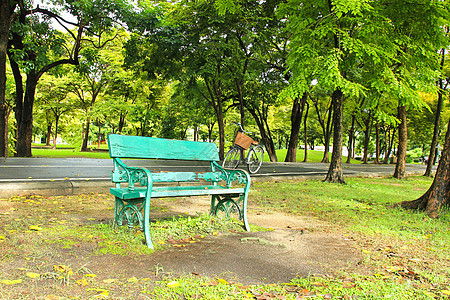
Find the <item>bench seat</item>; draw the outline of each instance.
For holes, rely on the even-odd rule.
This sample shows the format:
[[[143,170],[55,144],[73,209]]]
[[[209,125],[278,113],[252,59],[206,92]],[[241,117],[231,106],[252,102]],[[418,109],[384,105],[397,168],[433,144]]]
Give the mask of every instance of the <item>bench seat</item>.
[[[244,188],[229,188],[221,186],[207,185],[200,185],[198,186],[173,186],[153,187],[151,193],[152,198],[180,197],[198,196],[213,195],[222,195],[226,194],[231,195],[238,195],[244,193]],[[131,190],[128,188],[111,188],[110,191],[111,194],[121,199],[126,200],[140,198],[145,198],[147,193],[147,187],[136,187]]]

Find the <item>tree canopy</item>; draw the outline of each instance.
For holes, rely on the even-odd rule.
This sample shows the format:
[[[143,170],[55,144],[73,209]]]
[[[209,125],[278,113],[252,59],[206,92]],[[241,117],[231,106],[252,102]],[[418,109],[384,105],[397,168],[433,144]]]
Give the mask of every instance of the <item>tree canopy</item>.
[[[101,142],[106,133],[113,132],[181,139],[216,141],[222,158],[232,137],[231,121],[239,121],[245,128],[258,133],[272,161],[295,161],[299,144],[306,149],[323,144],[323,162],[330,163],[326,181],[345,183],[342,171],[342,152],[347,149],[349,159],[357,155],[367,164],[372,156],[375,163],[396,161],[395,177],[403,178],[406,162],[438,154],[445,142],[443,134],[448,117],[449,55],[449,2],[414,0],[403,1],[343,0],[266,0],[214,0],[163,2],[154,1],[134,2],[110,0],[78,1],[46,1],[39,5],[27,2],[7,0],[0,7],[0,155],[6,157],[8,149],[17,156],[31,156],[33,132],[76,142],[85,152],[93,140]],[[46,128],[32,120],[44,120],[48,126],[55,126],[62,117],[63,128]],[[280,148],[287,148],[285,159],[276,155]]]

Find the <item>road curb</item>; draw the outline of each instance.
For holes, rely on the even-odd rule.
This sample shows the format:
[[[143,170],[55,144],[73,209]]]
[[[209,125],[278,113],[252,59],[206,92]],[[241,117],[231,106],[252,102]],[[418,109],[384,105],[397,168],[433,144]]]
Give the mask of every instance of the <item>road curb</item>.
[[[89,180],[79,181],[65,180],[63,181],[53,181],[45,182],[39,181],[0,183],[0,197],[5,198],[10,197],[15,195],[34,194],[45,196],[54,196],[78,194],[82,193],[101,192],[108,192],[113,185],[111,181],[101,180]]]

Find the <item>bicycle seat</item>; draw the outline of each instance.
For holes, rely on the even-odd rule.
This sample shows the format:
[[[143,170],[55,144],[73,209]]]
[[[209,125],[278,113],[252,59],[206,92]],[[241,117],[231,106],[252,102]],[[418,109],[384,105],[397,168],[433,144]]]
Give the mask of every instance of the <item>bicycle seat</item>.
[[[260,143],[257,141],[253,140],[252,143],[253,145],[257,145]]]

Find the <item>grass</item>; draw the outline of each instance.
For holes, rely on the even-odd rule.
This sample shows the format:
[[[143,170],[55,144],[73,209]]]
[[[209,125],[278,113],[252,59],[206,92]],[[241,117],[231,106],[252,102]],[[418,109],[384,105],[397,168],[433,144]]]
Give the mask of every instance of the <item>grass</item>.
[[[281,182],[255,183],[253,190],[253,200],[269,211],[273,209],[292,214],[307,215],[334,225],[336,231],[344,233],[348,238],[356,241],[364,258],[364,267],[371,272],[368,277],[358,273],[346,274],[341,278],[297,278],[290,283],[299,286],[317,294],[345,297],[345,293],[352,291],[352,295],[368,299],[390,298],[395,299],[424,299],[447,298],[450,294],[450,226],[450,213],[445,211],[439,219],[432,219],[420,212],[408,211],[388,206],[406,200],[413,200],[422,195],[431,184],[432,178],[414,177],[403,181],[390,178],[347,178],[347,185],[335,185],[314,180]],[[353,290],[346,288],[346,284],[358,288]],[[346,282],[345,278],[350,278],[351,282]]]
[[[324,152],[322,151],[312,150],[308,150],[308,157],[307,162],[321,162],[323,158]],[[278,149],[280,150],[276,150],[278,161],[284,161],[285,158],[287,153],[287,149]],[[304,149],[297,149],[296,158],[296,162],[303,162],[304,158]],[[353,159],[351,159],[351,163],[359,164],[363,163],[361,161]],[[264,161],[270,161],[268,156],[267,153],[264,156]],[[347,161],[347,156],[342,158],[343,162]],[[330,160],[331,158],[331,153],[328,154],[329,158]]]
[[[340,226],[345,230],[363,236],[367,236],[374,240],[374,248],[379,247],[377,244],[387,243],[401,247],[411,248],[417,255],[428,256],[432,253],[436,259],[450,259],[450,231],[449,227],[450,215],[446,212],[440,219],[432,220],[422,213],[390,208],[389,205],[406,200],[414,200],[424,193],[431,184],[432,179],[424,177],[416,177],[401,181],[391,178],[346,178],[348,185],[336,185],[313,180],[300,182],[254,183],[253,200],[259,205],[268,209],[276,209],[288,213],[302,215],[308,215]]]
[[[50,148],[40,148],[32,147],[32,157],[59,158],[85,158],[106,159],[110,158],[108,151],[96,151],[97,147],[94,148],[87,152],[83,152],[79,151],[79,147],[74,146],[70,145],[57,145],[56,151]],[[101,150],[106,150],[108,146],[102,145]],[[39,147],[45,146],[42,144],[32,144]]]
[[[175,275],[157,266],[153,270],[157,278],[140,277],[136,273],[116,274],[108,269],[108,273],[95,277],[96,269],[88,270],[75,255],[91,255],[90,260],[103,257],[134,257],[153,255],[142,243],[142,233],[132,234],[125,228],[115,230],[101,216],[112,214],[109,195],[95,194],[57,197],[19,196],[0,201],[0,242],[2,267],[5,263],[16,264],[16,268],[0,270],[0,299],[26,299],[49,295],[41,291],[46,286],[52,286],[51,295],[63,295],[77,299],[103,298],[122,299],[345,299],[448,299],[450,295],[450,214],[445,211],[439,219],[432,219],[420,212],[408,211],[388,206],[404,200],[412,200],[424,193],[431,183],[431,179],[422,177],[412,177],[401,181],[390,178],[346,178],[348,185],[329,184],[317,180],[253,183],[250,198],[251,205],[261,211],[279,211],[290,215],[307,216],[329,224],[327,230],[333,231],[354,242],[361,257],[359,265],[345,273],[337,271],[337,275],[295,278],[290,282],[281,284],[246,286],[238,282],[227,281],[219,277],[209,278],[193,274]],[[202,215],[198,217],[179,217],[163,218],[152,224],[153,239],[158,251],[167,247],[182,247],[192,242],[198,242],[207,236],[213,240],[215,235],[240,230],[233,221],[215,219]],[[26,274],[31,271],[39,274],[40,278],[32,279]],[[65,261],[60,258],[67,252],[72,259]],[[166,213],[166,209],[162,206],[158,211]],[[19,279],[23,281],[16,284],[10,283]],[[85,247],[87,252],[76,252]]]
[[[110,159],[108,151],[97,151],[95,146],[92,150],[87,152],[83,152],[79,151],[78,147],[70,145],[58,145],[56,150],[49,148],[32,148],[32,153],[33,157],[60,158],[85,158],[106,159]],[[323,152],[315,150],[308,150],[308,162],[321,162],[323,157]],[[285,149],[276,150],[278,160],[283,161],[286,156],[287,150]],[[297,162],[303,162],[304,156],[304,150],[298,148],[297,153]],[[358,160],[352,159],[351,163],[359,164],[363,162]],[[266,152],[264,157],[264,161],[268,162],[270,160]],[[101,149],[106,150],[108,145],[102,145]],[[33,145],[41,147],[45,145],[39,144],[35,144]],[[347,157],[343,157],[343,161],[346,161]],[[329,158],[331,159],[331,154],[329,154]]]

